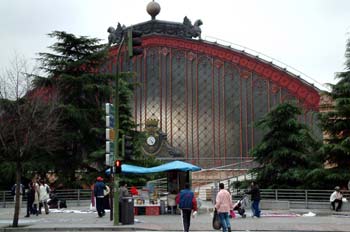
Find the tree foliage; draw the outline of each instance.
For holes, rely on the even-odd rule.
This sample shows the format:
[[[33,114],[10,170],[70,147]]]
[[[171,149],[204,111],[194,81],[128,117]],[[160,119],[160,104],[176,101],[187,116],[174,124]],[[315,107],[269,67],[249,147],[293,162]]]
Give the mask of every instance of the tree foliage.
[[[263,137],[261,142],[252,150],[252,154],[256,162],[259,163],[259,167],[252,170],[256,175],[256,180],[262,188],[301,188],[306,186],[305,178],[312,167],[317,166],[317,162],[313,162],[313,152],[316,147],[316,143],[309,129],[303,124],[299,122],[297,116],[301,114],[300,108],[290,103],[284,103],[279,105],[271,111],[262,119],[256,125],[268,132]]]
[[[347,42],[345,55],[346,59],[345,66],[345,71],[337,73],[336,77],[339,81],[335,84],[328,84],[331,88],[331,92],[327,94],[334,100],[334,105],[330,112],[322,113],[320,117],[321,126],[325,133],[325,142],[321,150],[323,156],[323,160],[326,164],[327,168],[324,175],[326,184],[328,182],[331,188],[335,185],[347,186],[347,184],[350,179],[350,174],[349,170],[350,166],[350,38]]]
[[[11,175],[15,174],[15,183],[17,184],[16,193],[16,201],[13,222],[14,227],[18,227],[20,189],[19,187],[22,181],[22,175],[26,176],[31,169],[39,170],[44,167],[49,163],[55,152],[59,147],[60,127],[59,128],[60,109],[58,103],[59,98],[55,90],[51,89],[49,94],[42,95],[40,88],[35,94],[31,89],[31,83],[28,78],[27,74],[23,72],[23,60],[16,57],[12,67],[6,70],[5,75],[1,75],[1,82],[6,84],[6,88],[0,90],[0,170],[1,176]],[[13,181],[13,178],[8,179]]]
[[[111,76],[97,73],[98,66],[106,59],[107,52],[104,45],[99,44],[100,40],[83,36],[79,37],[72,34],[60,31],[54,31],[48,35],[58,40],[50,48],[53,53],[39,53],[40,67],[48,76],[36,76],[34,83],[35,89],[42,88],[56,88],[61,97],[60,102],[62,113],[60,124],[63,128],[60,143],[60,150],[56,151],[55,156],[55,163],[52,169],[59,177],[59,182],[63,183],[67,187],[78,187],[87,182],[91,182],[84,173],[103,171],[103,163],[98,161],[104,160],[104,153],[103,149],[104,141],[104,104],[109,100],[111,93],[109,85]],[[95,159],[93,163],[87,161],[93,153]]]
[[[105,103],[109,102],[113,102],[113,94],[115,94],[114,84],[116,76],[115,74],[104,74],[99,72],[99,67],[103,66],[108,58],[108,47],[99,43],[100,39],[90,38],[83,36],[78,37],[69,33],[58,31],[54,31],[48,35],[58,40],[50,47],[53,53],[40,53],[41,69],[47,73],[49,77],[41,77],[37,76],[34,83],[36,87],[48,87],[55,86],[61,95],[62,118],[60,122],[63,127],[63,131],[61,143],[63,149],[55,153],[56,157],[54,171],[60,176],[60,182],[63,182],[66,187],[78,187],[87,184],[93,183],[97,175],[103,175],[104,171],[107,167],[105,165]],[[132,135],[135,139],[135,144],[138,144],[137,139],[142,135],[135,130],[136,126],[132,118],[132,113],[130,105],[130,99],[133,93],[134,86],[129,80],[132,75],[125,73],[119,74],[119,88],[117,92],[119,94],[120,102],[119,109],[120,113],[120,130],[121,134]],[[135,162],[146,160],[136,151]]]

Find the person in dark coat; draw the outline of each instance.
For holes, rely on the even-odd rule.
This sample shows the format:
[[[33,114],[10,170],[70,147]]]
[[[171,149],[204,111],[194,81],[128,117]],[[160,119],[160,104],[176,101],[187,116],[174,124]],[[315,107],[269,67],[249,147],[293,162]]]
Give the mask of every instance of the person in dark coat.
[[[246,194],[250,194],[251,195],[252,207],[252,213],[253,213],[252,217],[258,217],[259,219],[260,215],[261,211],[260,212],[259,204],[261,199],[260,194],[260,190],[258,185],[253,181],[251,184],[251,189],[248,191],[246,191]]]
[[[106,187],[106,186],[103,181],[103,178],[99,176],[98,178],[97,176],[96,182],[94,186],[94,194],[96,198],[96,209],[99,217],[103,217],[105,215],[104,204],[104,190],[108,189]]]
[[[190,186],[188,182],[185,185],[185,189],[181,190],[178,194],[176,198],[176,202],[181,210],[181,213],[183,225],[183,231],[185,232],[189,232],[190,225],[191,221],[191,215],[193,210],[194,216],[197,212],[197,202],[193,192],[190,190]]]
[[[27,213],[25,217],[30,217],[30,214],[35,214],[36,212],[33,207],[34,200],[35,194],[35,190],[33,184],[33,182],[30,182],[28,185],[28,189],[26,194],[27,196]]]

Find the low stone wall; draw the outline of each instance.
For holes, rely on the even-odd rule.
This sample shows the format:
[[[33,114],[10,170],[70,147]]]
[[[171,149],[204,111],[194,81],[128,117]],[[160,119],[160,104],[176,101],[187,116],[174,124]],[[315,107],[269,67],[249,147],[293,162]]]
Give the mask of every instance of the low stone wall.
[[[202,170],[204,171],[197,172],[193,172],[192,175],[192,182],[194,182],[197,180],[207,180],[208,182],[212,180],[224,180],[230,178],[231,178],[234,176],[238,176],[243,175],[247,173],[247,170]]]

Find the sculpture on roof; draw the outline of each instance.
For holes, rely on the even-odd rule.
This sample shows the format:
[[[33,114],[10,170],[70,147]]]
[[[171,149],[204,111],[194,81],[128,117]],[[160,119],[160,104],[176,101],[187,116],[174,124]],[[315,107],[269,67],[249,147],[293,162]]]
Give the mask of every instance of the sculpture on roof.
[[[121,41],[123,34],[124,29],[126,28],[124,24],[122,27],[119,21],[116,30],[114,27],[110,26],[107,30],[108,33],[109,31],[108,41],[108,45],[111,46],[113,44],[117,44]]]
[[[188,28],[188,32],[191,36],[195,38],[198,37],[200,40],[201,38],[201,30],[200,26],[203,24],[202,20],[199,19],[195,21],[193,25],[192,24],[190,20],[186,15],[184,18],[183,24]]]

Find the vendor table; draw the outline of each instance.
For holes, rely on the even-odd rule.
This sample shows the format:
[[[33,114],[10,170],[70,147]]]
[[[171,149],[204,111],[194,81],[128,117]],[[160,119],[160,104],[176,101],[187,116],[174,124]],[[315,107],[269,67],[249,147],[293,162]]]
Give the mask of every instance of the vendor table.
[[[145,204],[143,205],[134,205],[134,215],[159,215],[160,213],[160,205],[158,204]]]

